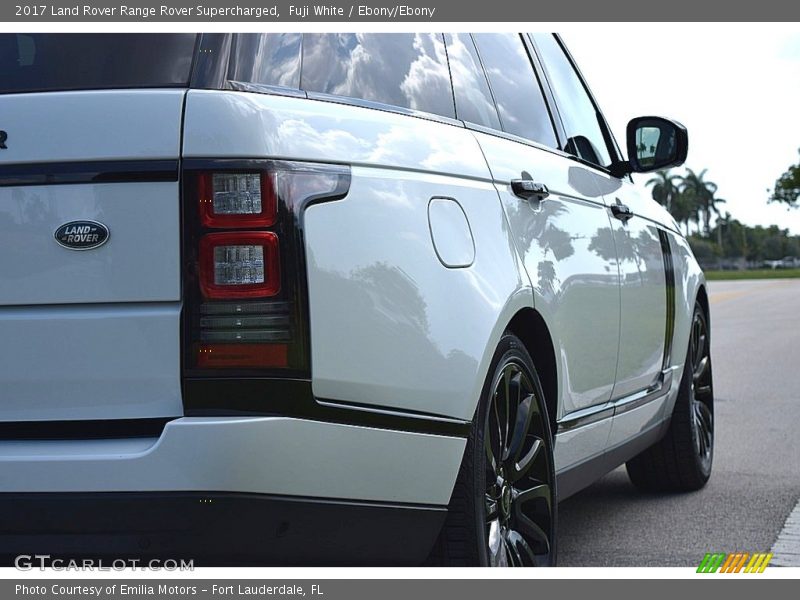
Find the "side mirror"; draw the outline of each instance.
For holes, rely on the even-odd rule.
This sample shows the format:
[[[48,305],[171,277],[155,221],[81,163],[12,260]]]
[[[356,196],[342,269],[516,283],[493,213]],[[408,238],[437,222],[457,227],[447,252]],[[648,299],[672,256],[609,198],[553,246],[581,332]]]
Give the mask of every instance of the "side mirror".
[[[621,175],[632,172],[643,173],[679,166],[685,162],[688,151],[688,133],[686,128],[678,122],[658,117],[638,117],[631,120],[627,127],[627,141],[628,161],[614,166],[614,170]]]

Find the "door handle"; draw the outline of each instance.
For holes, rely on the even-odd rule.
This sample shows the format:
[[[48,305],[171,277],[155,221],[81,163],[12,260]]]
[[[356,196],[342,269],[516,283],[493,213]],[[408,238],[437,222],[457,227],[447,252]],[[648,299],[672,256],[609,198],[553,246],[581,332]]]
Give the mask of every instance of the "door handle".
[[[511,181],[512,192],[518,197],[526,199],[536,199],[541,200],[549,196],[549,190],[545,184],[536,182],[530,179],[516,179]]]
[[[633,211],[626,205],[619,202],[615,203],[610,206],[612,215],[616,218],[624,222],[626,222],[631,219],[634,215]]]

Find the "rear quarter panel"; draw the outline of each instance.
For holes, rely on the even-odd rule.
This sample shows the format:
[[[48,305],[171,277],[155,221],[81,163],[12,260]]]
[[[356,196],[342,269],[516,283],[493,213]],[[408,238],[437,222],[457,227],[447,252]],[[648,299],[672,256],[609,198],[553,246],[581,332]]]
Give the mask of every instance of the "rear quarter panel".
[[[462,127],[394,113],[336,103],[236,92],[190,91],[187,98],[184,156],[270,158],[351,164],[353,183],[346,199],[311,206],[304,215],[310,307],[313,391],[322,399],[471,420],[493,352],[506,324],[520,308],[532,306],[532,291],[522,271],[489,170],[474,136]],[[459,268],[446,268],[436,255],[428,219],[428,204],[433,197],[455,198],[467,217],[476,250],[472,264]]]

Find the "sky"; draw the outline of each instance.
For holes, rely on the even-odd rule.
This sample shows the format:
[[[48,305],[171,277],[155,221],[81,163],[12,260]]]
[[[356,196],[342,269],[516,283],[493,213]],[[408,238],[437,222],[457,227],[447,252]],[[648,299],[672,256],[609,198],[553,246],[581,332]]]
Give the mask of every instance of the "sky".
[[[598,23],[596,32],[562,30],[562,36],[592,90],[620,145],[624,147],[626,124],[632,117],[651,114],[675,119],[683,123],[689,131],[689,151],[686,165],[696,171],[708,168],[707,178],[719,185],[717,196],[728,200],[718,208],[749,225],[778,225],[800,235],[800,209],[788,210],[781,205],[767,205],[768,189],[772,189],[777,178],[800,159],[800,24],[792,28],[755,24],[744,26],[681,24],[663,25],[633,24],[616,26],[610,31]],[[650,175],[639,175],[638,180],[643,183]]]

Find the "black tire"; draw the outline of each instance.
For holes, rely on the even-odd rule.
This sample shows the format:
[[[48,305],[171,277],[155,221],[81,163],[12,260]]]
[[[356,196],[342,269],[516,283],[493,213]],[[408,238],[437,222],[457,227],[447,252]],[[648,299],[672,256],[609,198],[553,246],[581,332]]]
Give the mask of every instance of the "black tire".
[[[705,485],[711,474],[713,459],[714,433],[714,407],[710,339],[707,316],[699,302],[694,309],[690,339],[686,362],[668,431],[663,439],[626,463],[629,478],[638,489],[650,492],[682,492],[698,490]]]
[[[534,365],[522,342],[513,334],[506,332],[501,339],[492,360],[449,506],[446,521],[431,555],[430,563],[447,566],[553,566],[556,559],[556,497],[552,438],[542,387]],[[501,433],[503,421],[514,424],[506,427],[505,437]],[[491,541],[494,552],[490,552]]]

